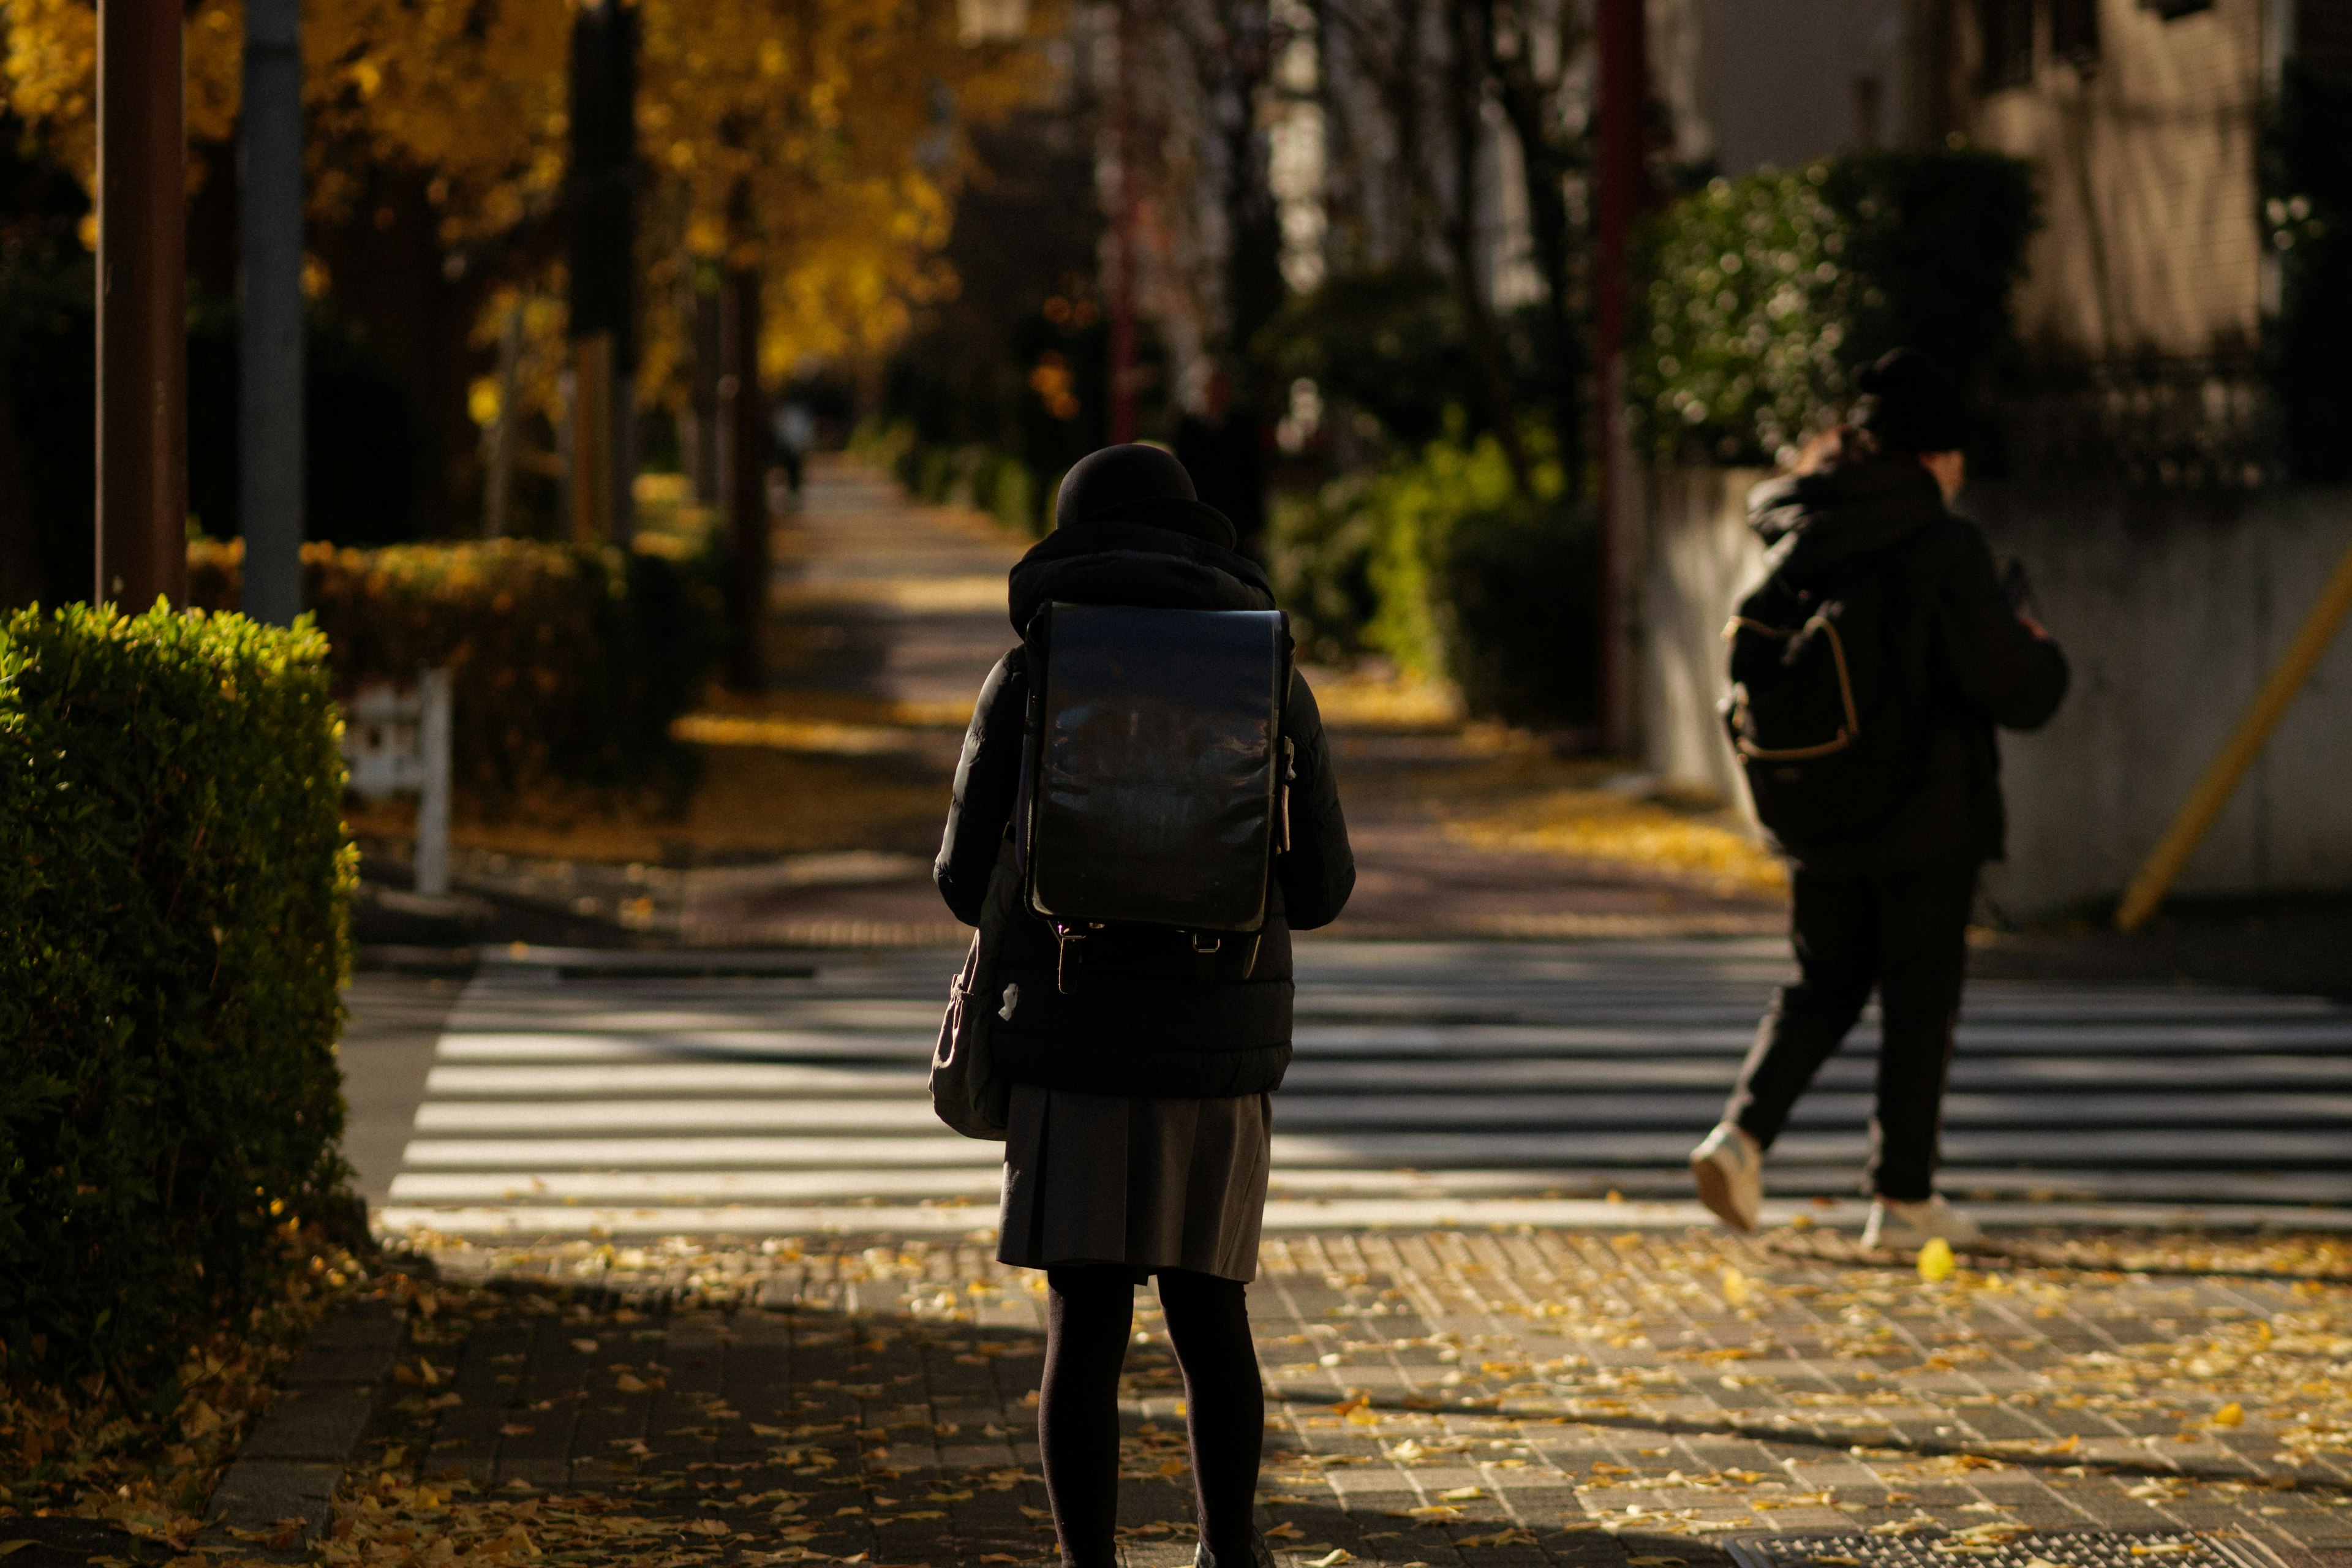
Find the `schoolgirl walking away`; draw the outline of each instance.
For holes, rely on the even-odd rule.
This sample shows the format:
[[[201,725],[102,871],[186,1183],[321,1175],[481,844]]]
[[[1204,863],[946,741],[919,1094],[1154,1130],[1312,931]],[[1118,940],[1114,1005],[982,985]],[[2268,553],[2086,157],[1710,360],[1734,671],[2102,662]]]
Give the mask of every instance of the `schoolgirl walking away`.
[[[1154,1277],[1183,1378],[1202,1565],[1271,1563],[1253,1521],[1265,1412],[1247,1313],[1269,1174],[1271,1099],[1290,1062],[1293,995],[1290,931],[1332,921],[1353,889],[1354,868],[1323,730],[1311,691],[1294,673],[1276,681],[1284,815],[1264,859],[1262,919],[1233,939],[1160,924],[1049,919],[1034,891],[1002,916],[1006,842],[1036,823],[1034,710],[1048,687],[1033,640],[1005,655],[983,685],[961,755],[935,879],[949,906],[967,924],[1001,917],[987,1033],[993,1072],[1010,1081],[1000,1260],[1046,1273],[1047,1344],[1039,1403],[1039,1446],[1063,1561],[1070,1568],[1112,1568],[1119,1447],[1118,1380],[1131,1331],[1134,1287]],[[1273,595],[1260,567],[1237,552],[1232,522],[1199,500],[1182,466],[1160,448],[1123,445],[1098,451],[1071,468],[1058,493],[1055,531],[1011,572],[1011,624],[1024,638],[1091,607],[1255,612],[1272,627]],[[1119,668],[1182,654],[1141,647]]]

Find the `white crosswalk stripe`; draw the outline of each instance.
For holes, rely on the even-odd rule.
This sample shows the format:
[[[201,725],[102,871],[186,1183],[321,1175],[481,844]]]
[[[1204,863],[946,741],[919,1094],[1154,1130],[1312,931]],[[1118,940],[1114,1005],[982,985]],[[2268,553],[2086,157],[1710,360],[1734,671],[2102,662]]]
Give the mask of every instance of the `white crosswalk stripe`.
[[[999,1148],[952,1135],[930,1117],[923,1078],[953,953],[686,958],[540,953],[486,964],[449,1017],[382,1227],[527,1233],[987,1226],[999,1186]],[[1547,1214],[1615,1192],[1636,1200],[1686,1194],[1683,1156],[1712,1120],[1786,956],[1775,941],[1576,944],[1302,943],[1297,1060],[1276,1104],[1276,1205],[1336,1224],[1418,1215],[1502,1198],[1549,1199]],[[1970,988],[1947,1109],[1944,1186],[1956,1194],[2201,1204],[2352,1204],[2352,1008],[2319,999],[2194,988],[1979,983]],[[1830,1062],[1771,1157],[1776,1197],[1852,1192],[1862,1158],[1876,1038],[1869,1016],[1844,1054]]]

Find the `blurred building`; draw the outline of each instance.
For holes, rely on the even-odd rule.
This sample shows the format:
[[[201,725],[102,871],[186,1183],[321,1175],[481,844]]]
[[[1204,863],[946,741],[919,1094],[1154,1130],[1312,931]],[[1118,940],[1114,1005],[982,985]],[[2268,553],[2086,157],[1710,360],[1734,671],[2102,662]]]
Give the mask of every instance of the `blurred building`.
[[[2017,473],[2101,471],[2137,482],[2241,487],[2279,478],[2278,414],[2263,358],[2264,327],[2281,313],[2280,248],[2265,213],[2264,132],[2291,61],[2335,77],[2352,75],[2352,0],[1651,0],[1657,90],[1671,115],[1673,158],[1690,175],[1742,174],[1877,146],[1927,146],[1955,139],[2032,160],[2038,171],[2042,221],[2015,302],[2023,357],[2002,460]]]

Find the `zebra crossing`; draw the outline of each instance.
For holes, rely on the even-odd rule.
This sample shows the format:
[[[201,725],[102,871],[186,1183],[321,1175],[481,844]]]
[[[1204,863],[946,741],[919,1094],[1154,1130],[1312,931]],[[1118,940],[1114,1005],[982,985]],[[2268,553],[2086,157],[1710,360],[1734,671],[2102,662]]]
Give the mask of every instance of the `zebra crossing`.
[[[930,1116],[924,1071],[956,953],[618,954],[536,950],[488,959],[447,1020],[379,1229],[478,1236],[764,1234],[810,1229],[971,1231],[993,1225],[1000,1149],[955,1136]],[[1786,954],[1777,939],[1560,944],[1302,942],[1296,1060],[1276,1105],[1274,1227],[1500,1219],[1676,1223],[1692,1218],[1684,1156],[1714,1118]],[[1970,987],[1947,1108],[1944,1188],[1957,1196],[2053,1205],[2352,1205],[2352,1007],[2316,999],[2203,988],[1979,983]],[[1868,1016],[1774,1149],[1769,1176],[1778,1212],[1845,1215],[1864,1156],[1876,1026]]]

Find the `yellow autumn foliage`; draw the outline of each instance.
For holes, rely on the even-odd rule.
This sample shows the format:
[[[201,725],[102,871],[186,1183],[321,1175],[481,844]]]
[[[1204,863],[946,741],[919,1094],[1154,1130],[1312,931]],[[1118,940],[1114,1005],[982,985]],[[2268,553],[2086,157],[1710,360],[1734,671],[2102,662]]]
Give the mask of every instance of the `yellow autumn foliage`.
[[[954,0],[637,0],[642,43],[638,120],[641,155],[652,186],[642,206],[647,228],[667,227],[685,258],[757,268],[764,279],[763,365],[777,373],[804,354],[831,354],[887,345],[921,304],[953,290],[953,278],[938,258],[969,156],[959,128],[1003,113],[1035,89],[1035,63],[1026,49],[961,43]],[[571,5],[561,0],[305,0],[302,38],[310,133],[310,204],[317,220],[345,218],[370,163],[427,170],[444,247],[465,247],[510,232],[560,203],[565,176]],[[95,172],[95,17],[88,0],[0,0],[0,92],[87,183]],[[242,0],[200,0],[186,18],[188,121],[193,140],[219,142],[233,135],[239,108]],[[660,372],[674,341],[675,261],[647,278],[648,372]]]

